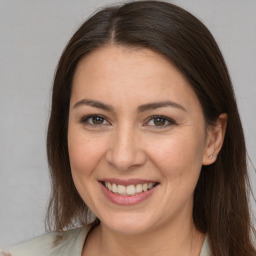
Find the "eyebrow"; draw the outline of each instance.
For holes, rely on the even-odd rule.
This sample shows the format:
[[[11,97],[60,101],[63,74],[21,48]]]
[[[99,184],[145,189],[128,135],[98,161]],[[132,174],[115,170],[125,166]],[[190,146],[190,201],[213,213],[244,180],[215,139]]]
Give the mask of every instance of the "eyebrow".
[[[165,101],[161,102],[155,102],[142,105],[138,107],[138,112],[144,112],[149,110],[153,110],[158,108],[167,107],[169,106],[172,107],[182,110],[186,112],[186,109],[181,105],[177,103],[170,101]]]
[[[144,104],[140,106],[137,108],[137,112],[144,112],[149,110],[153,110],[158,108],[167,107],[173,107],[182,110],[186,112],[186,109],[181,105],[177,103],[170,101],[165,101],[161,102],[156,102]],[[76,108],[83,105],[91,106],[92,107],[102,109],[109,112],[114,112],[114,108],[110,105],[103,103],[99,101],[86,99],[83,99],[79,101],[72,107],[75,108]]]
[[[79,101],[72,107],[75,108],[76,108],[82,105],[85,105],[90,106],[96,108],[102,109],[110,112],[114,112],[114,108],[111,106],[100,102],[95,100],[83,99]]]

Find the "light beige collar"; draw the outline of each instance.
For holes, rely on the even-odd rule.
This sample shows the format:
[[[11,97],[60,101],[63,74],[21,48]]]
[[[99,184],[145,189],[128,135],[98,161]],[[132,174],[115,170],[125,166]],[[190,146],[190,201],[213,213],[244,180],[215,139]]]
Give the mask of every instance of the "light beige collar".
[[[200,256],[211,256],[210,250],[209,239],[207,235],[206,235],[201,251]]]

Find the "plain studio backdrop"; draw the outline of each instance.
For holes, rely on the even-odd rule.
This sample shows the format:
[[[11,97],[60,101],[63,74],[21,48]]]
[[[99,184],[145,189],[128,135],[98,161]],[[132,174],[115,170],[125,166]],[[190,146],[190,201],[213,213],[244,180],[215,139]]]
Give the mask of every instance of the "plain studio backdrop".
[[[83,21],[100,7],[118,2],[116,1],[104,0],[0,0],[0,116],[1,120],[0,135],[0,247],[5,247],[44,233],[44,220],[50,188],[45,144],[50,105],[50,93],[55,69],[61,53],[67,42],[74,32]],[[202,20],[211,31],[219,44],[229,69],[235,90],[245,133],[248,153],[254,166],[256,166],[256,54],[256,0],[214,0],[176,0],[171,2],[180,5]],[[256,175],[250,163],[250,173],[253,190],[256,195]],[[256,207],[253,202],[252,207],[255,214]]]

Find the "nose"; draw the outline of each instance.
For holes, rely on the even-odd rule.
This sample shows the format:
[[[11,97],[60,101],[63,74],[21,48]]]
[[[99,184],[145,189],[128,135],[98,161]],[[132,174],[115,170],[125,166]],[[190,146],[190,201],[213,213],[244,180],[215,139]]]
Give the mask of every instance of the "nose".
[[[136,167],[141,166],[145,163],[146,159],[146,155],[143,149],[139,132],[134,129],[126,127],[127,128],[121,128],[115,132],[112,136],[112,140],[110,144],[106,153],[106,158],[107,162],[118,170],[123,171],[130,170]]]

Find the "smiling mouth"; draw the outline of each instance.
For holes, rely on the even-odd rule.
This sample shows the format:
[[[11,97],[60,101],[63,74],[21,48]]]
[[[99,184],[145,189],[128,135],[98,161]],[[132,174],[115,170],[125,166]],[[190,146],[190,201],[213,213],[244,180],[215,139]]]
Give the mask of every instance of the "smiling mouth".
[[[101,181],[102,184],[110,191],[115,194],[125,196],[135,196],[135,195],[143,193],[150,190],[160,184],[156,182],[152,183],[135,184],[127,185],[128,186],[113,183]]]

